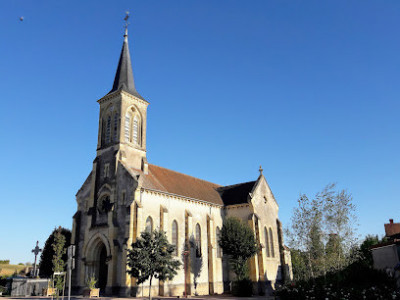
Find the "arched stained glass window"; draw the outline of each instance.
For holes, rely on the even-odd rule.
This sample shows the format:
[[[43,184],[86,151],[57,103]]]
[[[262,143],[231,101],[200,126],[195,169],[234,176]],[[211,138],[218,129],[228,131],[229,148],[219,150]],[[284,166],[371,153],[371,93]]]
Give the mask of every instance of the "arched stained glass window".
[[[201,257],[201,229],[199,224],[198,223],[196,224],[195,237],[196,255],[197,257]]]
[[[175,252],[174,250],[173,255],[177,256],[178,254],[178,224],[176,220],[174,220],[172,224],[172,243],[175,247]]]
[[[222,257],[222,249],[219,244],[220,234],[220,229],[218,226],[216,229],[216,243],[217,257],[220,258]]]
[[[274,248],[274,243],[272,230],[270,227],[269,229],[270,244],[271,246],[271,256],[274,257],[275,257]]]
[[[267,257],[270,257],[270,247],[269,242],[268,231],[266,227],[264,229],[265,243],[266,253]]]
[[[111,133],[111,116],[109,116],[107,117],[106,130],[106,143],[110,143]]]
[[[146,220],[146,224],[145,231],[151,233],[153,230],[153,221],[151,217],[149,216]]]

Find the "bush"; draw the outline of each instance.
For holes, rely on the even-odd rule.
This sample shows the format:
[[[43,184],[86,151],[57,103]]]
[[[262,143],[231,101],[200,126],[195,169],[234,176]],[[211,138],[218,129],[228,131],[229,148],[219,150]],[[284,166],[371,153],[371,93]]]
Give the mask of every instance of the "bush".
[[[252,292],[253,284],[251,280],[247,278],[244,279],[240,280],[238,280],[233,282],[232,290],[232,294],[236,296],[243,297],[247,297],[252,296]]]
[[[367,299],[400,299],[400,293],[396,291],[396,287],[393,278],[388,277],[385,273],[374,269],[363,263],[354,263],[341,271],[332,273],[327,273],[325,277],[321,276],[313,280],[298,282],[289,286],[285,286],[276,291],[281,300],[322,299],[337,300],[346,299],[362,300]]]
[[[10,260],[0,260],[0,264],[9,264],[10,262]]]

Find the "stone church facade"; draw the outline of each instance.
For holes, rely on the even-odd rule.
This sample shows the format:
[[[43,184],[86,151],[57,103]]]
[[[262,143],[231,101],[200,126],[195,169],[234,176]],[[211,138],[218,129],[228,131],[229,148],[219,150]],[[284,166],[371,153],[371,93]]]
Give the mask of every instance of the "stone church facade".
[[[97,155],[93,163],[93,169],[76,195],[77,211],[73,218],[72,243],[76,245],[76,267],[73,273],[73,288],[78,293],[84,289],[87,277],[93,275],[98,279],[97,285],[106,295],[139,296],[148,294],[149,283],[137,285],[134,279],[127,274],[127,250],[142,231],[158,229],[165,231],[169,241],[177,247],[176,258],[182,261],[182,266],[173,280],[164,282],[153,280],[152,294],[164,296],[182,296],[185,291],[190,295],[220,294],[229,290],[231,282],[234,278],[227,259],[218,245],[217,240],[225,218],[232,216],[237,217],[249,224],[254,232],[261,249],[249,262],[250,275],[257,293],[275,286],[275,284],[291,277],[291,266],[290,253],[284,245],[281,224],[278,218],[278,204],[260,168],[260,174],[256,180],[229,186],[222,186],[148,163],[146,156],[147,101],[137,92],[134,81],[128,44],[128,35],[126,29],[122,49],[113,86],[110,92],[98,101],[100,108]]]

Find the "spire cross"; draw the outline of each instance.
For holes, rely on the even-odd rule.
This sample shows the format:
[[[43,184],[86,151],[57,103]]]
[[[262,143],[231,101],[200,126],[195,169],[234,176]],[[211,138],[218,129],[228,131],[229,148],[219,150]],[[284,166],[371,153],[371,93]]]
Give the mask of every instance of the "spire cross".
[[[263,173],[263,170],[261,164],[259,168],[260,175],[264,174]]]
[[[124,18],[125,23],[124,27],[126,31],[127,30],[129,23],[128,21],[129,17],[129,11],[126,11],[126,14]]]

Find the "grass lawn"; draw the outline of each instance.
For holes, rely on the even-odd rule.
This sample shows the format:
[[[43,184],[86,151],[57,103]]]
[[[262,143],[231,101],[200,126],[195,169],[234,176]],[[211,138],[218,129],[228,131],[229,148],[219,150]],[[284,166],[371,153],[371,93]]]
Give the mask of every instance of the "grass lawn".
[[[28,267],[24,265],[0,264],[0,265],[0,276],[9,276],[13,275],[16,271],[19,274],[20,271]]]

